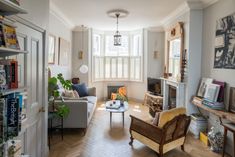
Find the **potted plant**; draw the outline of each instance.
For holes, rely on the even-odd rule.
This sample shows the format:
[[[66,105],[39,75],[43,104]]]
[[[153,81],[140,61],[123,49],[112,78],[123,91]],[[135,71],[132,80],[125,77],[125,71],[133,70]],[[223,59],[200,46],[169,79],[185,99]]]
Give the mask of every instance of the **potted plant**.
[[[59,89],[58,82],[60,82],[64,89],[70,90],[72,88],[72,84],[71,81],[67,80],[66,81],[61,73],[56,76],[57,77],[52,77],[48,79],[48,93],[49,105],[52,105],[53,111],[59,116],[64,118],[67,117],[70,111],[69,107],[64,103],[56,104],[54,104],[54,99],[59,99],[61,98],[62,103],[64,98],[60,97],[60,94]]]

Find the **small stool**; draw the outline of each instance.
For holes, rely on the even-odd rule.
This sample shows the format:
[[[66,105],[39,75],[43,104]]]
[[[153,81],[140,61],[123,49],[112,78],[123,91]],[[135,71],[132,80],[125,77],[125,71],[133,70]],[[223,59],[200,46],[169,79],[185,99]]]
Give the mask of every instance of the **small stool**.
[[[48,142],[49,148],[50,150],[50,146],[51,140],[50,140],[52,137],[52,133],[53,129],[58,128],[60,128],[61,133],[61,137],[63,141],[63,117],[58,116],[55,112],[49,112],[48,115]],[[61,121],[61,124],[53,127],[53,120],[55,117],[59,117],[61,119],[60,123]]]
[[[224,157],[225,153],[225,149],[227,137],[227,132],[228,130],[232,132],[233,134],[233,141],[234,147],[233,145],[234,149],[233,147],[234,151],[234,157],[235,157],[235,124],[233,123],[221,123],[221,124],[224,128],[224,141],[223,150],[222,157]]]

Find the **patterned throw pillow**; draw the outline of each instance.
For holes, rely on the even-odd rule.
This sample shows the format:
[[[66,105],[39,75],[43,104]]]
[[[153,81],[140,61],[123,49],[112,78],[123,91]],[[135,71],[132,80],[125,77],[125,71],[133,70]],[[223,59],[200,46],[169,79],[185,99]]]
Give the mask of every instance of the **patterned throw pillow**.
[[[156,126],[158,126],[159,119],[160,115],[161,112],[157,112],[156,111],[155,116],[153,119],[152,124]]]

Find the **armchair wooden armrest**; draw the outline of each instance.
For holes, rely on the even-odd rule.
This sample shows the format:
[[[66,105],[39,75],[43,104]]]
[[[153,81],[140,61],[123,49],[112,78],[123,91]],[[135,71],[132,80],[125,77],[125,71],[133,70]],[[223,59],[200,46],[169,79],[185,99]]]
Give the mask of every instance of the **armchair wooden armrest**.
[[[130,135],[132,130],[152,140],[155,142],[160,144],[162,140],[163,134],[163,130],[157,126],[154,125],[140,119],[134,116],[130,115],[131,119],[130,131]],[[130,144],[132,144],[133,139],[132,138]]]

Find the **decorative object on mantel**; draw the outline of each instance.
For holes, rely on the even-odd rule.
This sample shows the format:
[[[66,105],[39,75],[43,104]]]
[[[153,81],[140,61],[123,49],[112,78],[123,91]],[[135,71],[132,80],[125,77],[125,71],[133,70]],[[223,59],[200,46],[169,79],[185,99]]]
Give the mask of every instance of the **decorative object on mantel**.
[[[215,152],[219,152],[218,153],[222,151],[223,147],[223,135],[220,131],[218,127],[219,125],[219,124],[217,121],[218,125],[217,123],[213,128],[212,126],[210,132],[208,132],[208,139],[209,141],[211,146],[211,150]]]
[[[84,55],[84,30],[87,28],[83,25],[81,25],[82,36],[82,40],[81,49],[78,53],[78,57],[79,59],[83,59]]]
[[[215,53],[214,64],[214,68],[234,69],[235,69],[235,26],[235,12],[234,14],[227,16],[216,21],[216,29],[215,48]]]
[[[182,73],[180,74],[181,78],[180,77],[181,82],[184,82],[185,75],[187,62],[187,50],[185,49],[183,54],[182,55],[181,69],[180,72]]]
[[[230,91],[229,104],[229,111],[233,113],[235,113],[235,87],[230,87]]]
[[[183,24],[182,22],[178,22],[168,31],[166,32],[167,34],[166,40],[167,44],[166,58],[165,61],[166,61],[164,71],[164,77],[166,78],[170,77],[178,82],[182,82],[184,81],[186,62],[186,55],[184,51],[184,31]],[[171,76],[168,75],[171,74]]]
[[[117,20],[116,25],[117,23],[117,29],[114,36],[114,46],[121,46],[121,35],[118,29],[118,25],[119,23],[118,19],[120,18],[122,18],[126,17],[129,13],[128,11],[121,9],[114,9],[116,10],[111,10],[107,12],[108,16],[114,18],[116,18]]]

